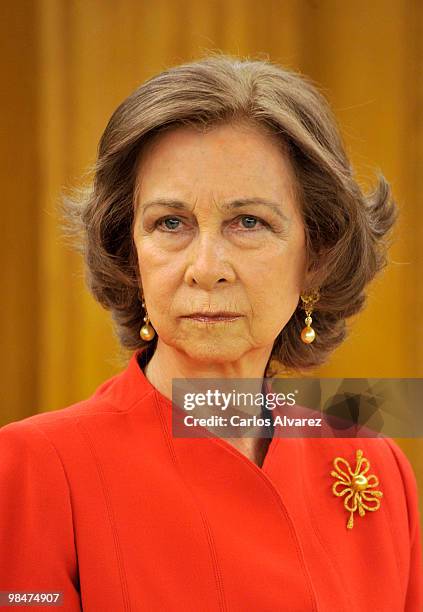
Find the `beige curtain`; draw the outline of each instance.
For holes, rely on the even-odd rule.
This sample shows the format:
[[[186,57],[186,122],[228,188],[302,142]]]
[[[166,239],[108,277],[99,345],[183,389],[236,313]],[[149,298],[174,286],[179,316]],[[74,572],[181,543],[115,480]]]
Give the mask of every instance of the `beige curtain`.
[[[327,0],[48,0],[1,2],[1,65],[3,78],[2,179],[2,341],[1,362],[3,399],[0,425],[39,412],[60,408],[89,395],[100,382],[119,370],[121,356],[107,315],[85,291],[81,263],[62,240],[56,208],[61,189],[78,182],[87,166],[95,160],[97,142],[114,108],[144,79],[169,66],[197,57],[205,50],[215,48],[231,53],[269,56],[273,60],[307,74],[317,82],[333,106],[361,183],[371,185],[374,170],[380,169],[391,183],[402,213],[389,267],[369,291],[368,308],[352,322],[349,340],[316,375],[339,377],[423,377],[423,229],[422,214],[423,171],[423,3],[418,0],[362,0],[351,2]],[[398,440],[411,460],[423,491],[423,455],[421,439]]]

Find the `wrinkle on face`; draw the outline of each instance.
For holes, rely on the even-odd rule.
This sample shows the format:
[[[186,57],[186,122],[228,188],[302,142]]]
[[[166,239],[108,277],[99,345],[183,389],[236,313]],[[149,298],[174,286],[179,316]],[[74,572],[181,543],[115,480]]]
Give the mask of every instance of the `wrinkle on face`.
[[[162,342],[199,360],[214,358],[233,360],[245,358],[253,351],[267,351],[294,312],[303,286],[306,260],[304,227],[296,197],[294,172],[289,159],[277,141],[256,128],[237,125],[220,125],[206,132],[183,126],[162,133],[149,143],[139,159],[135,197],[134,237],[145,299],[151,322]],[[235,310],[243,315],[236,323],[201,327],[180,317],[194,310]],[[280,215],[269,207],[254,203],[229,209],[224,204],[241,198],[264,198],[279,206]],[[145,206],[155,199],[177,200],[185,206]],[[156,224],[164,217],[174,218],[172,231],[162,231]],[[246,228],[241,220],[252,222],[252,217],[263,221],[263,229]]]

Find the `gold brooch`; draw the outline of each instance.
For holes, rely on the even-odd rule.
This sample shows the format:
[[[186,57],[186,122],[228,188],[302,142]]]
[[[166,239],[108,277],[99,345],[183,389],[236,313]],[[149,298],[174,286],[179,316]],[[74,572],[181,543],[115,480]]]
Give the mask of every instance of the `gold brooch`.
[[[379,490],[370,490],[379,485],[379,479],[374,475],[364,476],[370,467],[369,461],[363,457],[363,451],[359,448],[356,452],[356,467],[353,472],[347,460],[341,457],[336,457],[333,462],[336,469],[331,472],[332,476],[338,479],[332,486],[332,490],[335,495],[340,497],[348,493],[344,500],[344,507],[351,513],[347,523],[347,528],[352,530],[354,523],[353,513],[358,509],[360,517],[365,515],[365,510],[372,511],[376,511],[380,506],[380,499],[384,494]],[[344,472],[339,466],[340,463],[346,464],[347,472]],[[340,492],[338,489],[339,485],[344,487]],[[371,505],[365,503],[369,501]],[[352,498],[351,504],[348,503]]]

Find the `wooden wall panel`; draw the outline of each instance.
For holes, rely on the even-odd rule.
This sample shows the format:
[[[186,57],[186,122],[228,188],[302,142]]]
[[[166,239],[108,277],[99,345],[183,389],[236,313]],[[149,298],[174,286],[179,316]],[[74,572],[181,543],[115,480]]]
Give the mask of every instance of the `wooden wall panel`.
[[[391,184],[401,210],[401,217],[396,231],[397,239],[390,253],[391,263],[369,290],[368,308],[354,321],[349,342],[339,350],[328,365],[321,369],[322,375],[369,376],[423,376],[423,362],[417,359],[416,349],[415,322],[408,314],[417,297],[417,232],[413,229],[416,202],[411,201],[409,168],[414,166],[414,159],[408,146],[410,130],[409,110],[414,104],[416,93],[410,67],[418,65],[410,29],[410,16],[408,2],[376,0],[372,2],[341,3],[330,1],[308,4],[306,23],[306,38],[308,49],[304,63],[305,71],[323,85],[341,124],[343,134],[358,174],[363,185],[371,185],[375,170],[380,169]]]
[[[3,3],[0,8],[0,61],[2,80],[1,145],[1,225],[2,235],[0,243],[1,265],[1,335],[2,349],[0,353],[2,378],[1,389],[1,420],[7,422],[30,415],[37,410],[39,377],[38,364],[39,313],[41,289],[37,281],[39,262],[36,256],[39,248],[37,230],[38,212],[41,205],[39,189],[39,166],[37,140],[38,123],[36,63],[37,35],[32,26],[34,15],[34,4],[28,0],[17,4]]]

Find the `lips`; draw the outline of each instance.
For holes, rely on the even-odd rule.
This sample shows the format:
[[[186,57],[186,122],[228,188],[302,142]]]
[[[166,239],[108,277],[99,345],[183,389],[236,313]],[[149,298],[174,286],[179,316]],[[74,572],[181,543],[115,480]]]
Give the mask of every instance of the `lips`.
[[[207,311],[209,312],[196,312],[189,315],[182,316],[185,318],[193,319],[207,322],[222,321],[227,321],[236,319],[241,317],[240,313],[225,311],[219,311],[213,312]]]

